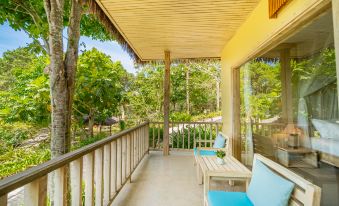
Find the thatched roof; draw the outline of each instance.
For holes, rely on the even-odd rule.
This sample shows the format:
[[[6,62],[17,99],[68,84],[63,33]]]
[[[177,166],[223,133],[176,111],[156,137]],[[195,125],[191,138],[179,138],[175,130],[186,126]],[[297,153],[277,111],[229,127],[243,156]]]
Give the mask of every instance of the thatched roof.
[[[89,0],[88,2],[89,12],[95,15],[103,26],[106,28],[107,32],[109,32],[121,46],[130,56],[136,63],[141,63],[141,59],[139,57],[130,46],[111,21],[95,0]]]
[[[89,0],[90,11],[97,16],[100,21],[106,28],[116,39],[126,52],[127,51],[136,62],[162,61],[164,58],[164,51],[167,50],[171,52],[171,60],[178,62],[185,60],[195,61],[199,59],[217,59],[221,57],[222,50],[227,43],[233,36],[237,30],[245,21],[253,10],[258,5],[259,0],[220,0],[206,1],[202,0],[190,1],[150,0],[130,0],[126,1],[122,0]]]

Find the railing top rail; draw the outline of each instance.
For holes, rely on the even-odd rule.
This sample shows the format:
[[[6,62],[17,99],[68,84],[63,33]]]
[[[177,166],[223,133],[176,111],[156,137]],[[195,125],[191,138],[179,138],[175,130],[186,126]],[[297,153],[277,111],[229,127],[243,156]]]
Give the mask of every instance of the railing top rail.
[[[279,126],[284,126],[287,124],[285,123],[250,123],[253,125],[264,125]]]
[[[28,169],[24,171],[0,180],[0,197],[22,186],[48,174],[49,173],[85,155],[90,153],[99,148],[132,132],[150,123],[145,121],[144,123],[129,129],[123,131],[101,140],[71,152],[58,157],[36,166]]]
[[[216,122],[218,121],[212,122],[214,121],[202,122],[203,121],[195,122],[187,122],[181,121],[179,122],[168,122],[171,124],[222,124],[222,122]],[[162,124],[165,122],[154,121],[152,122],[148,122],[151,124]]]

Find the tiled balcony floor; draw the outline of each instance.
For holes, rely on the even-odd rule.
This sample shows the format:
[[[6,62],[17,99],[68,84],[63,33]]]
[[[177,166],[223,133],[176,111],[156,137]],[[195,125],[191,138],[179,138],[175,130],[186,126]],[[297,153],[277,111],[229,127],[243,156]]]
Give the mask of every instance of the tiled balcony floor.
[[[146,156],[132,176],[132,183],[127,183],[116,198],[112,205],[117,206],[188,206],[192,205],[197,206],[203,205],[203,186],[197,183],[195,166],[193,164],[194,157],[192,156],[192,152],[171,152],[171,155],[166,157],[162,156],[162,152],[152,152]],[[211,181],[211,189],[221,189],[231,191],[243,191],[245,186],[241,183],[235,183],[235,186],[231,187],[228,185],[226,181]]]

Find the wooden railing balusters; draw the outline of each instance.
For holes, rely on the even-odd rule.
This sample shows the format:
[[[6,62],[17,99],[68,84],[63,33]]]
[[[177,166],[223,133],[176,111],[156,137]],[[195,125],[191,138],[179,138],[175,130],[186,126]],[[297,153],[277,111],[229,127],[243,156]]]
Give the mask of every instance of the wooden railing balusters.
[[[152,140],[152,148],[155,148],[155,128],[153,123],[152,125],[152,133],[153,131],[152,135],[153,133]]]
[[[102,148],[97,148],[99,149],[95,150],[94,156],[95,168],[94,173],[95,191],[95,205],[97,206],[97,205],[101,206],[103,203],[103,163],[103,152]]]
[[[210,147],[214,146],[212,144],[213,139],[212,136],[212,130],[213,132],[212,128],[212,124],[210,124],[210,136],[209,141],[210,139],[209,143],[209,147]]]
[[[24,186],[24,204],[28,206],[42,206],[47,204],[47,176],[44,176]],[[0,198],[0,205],[5,205],[8,203],[4,204],[2,203]],[[6,200],[7,202],[7,198],[6,196]]]
[[[110,164],[111,170],[111,182],[110,187],[111,185],[110,194],[110,198],[111,198],[116,194],[117,188],[117,178],[116,180],[117,175],[116,171],[117,165],[117,157],[116,152],[117,150],[116,141],[114,141],[110,143],[111,149],[111,166]]]
[[[3,206],[7,206],[7,194],[6,194],[2,196],[0,196],[0,205]]]
[[[77,206],[81,206],[82,204],[82,187],[83,167],[83,158],[78,158],[80,159],[75,160],[70,163],[70,181],[71,201],[71,205]]]
[[[94,204],[94,157],[93,152],[90,153],[84,156],[84,172],[85,190],[85,206],[93,206]]]
[[[190,124],[187,125],[187,130],[188,132],[187,131],[188,141],[188,149],[190,149]]]
[[[54,181],[54,196],[49,198],[54,201],[54,205],[60,206],[69,204],[78,206],[83,205],[87,206],[100,205],[110,205],[116,196],[131,176],[135,169],[149,149],[150,143],[149,123],[147,122],[136,127],[126,130],[74,151],[61,156],[57,158],[0,181],[0,206],[6,206],[8,203],[8,193],[20,187],[24,187],[24,204],[37,206],[49,204],[47,201],[47,176],[52,174],[50,179]],[[155,142],[155,131],[153,127],[153,141],[151,145],[158,146]],[[160,139],[160,129],[158,132]],[[83,189],[83,180],[85,184]],[[159,130],[161,125],[158,125]]]
[[[110,177],[111,171],[111,166],[110,168],[111,160],[111,149],[110,144],[106,144],[104,147],[104,151],[103,168],[103,203],[104,205],[108,205],[110,201],[110,193],[111,185],[110,187],[111,181]]]
[[[66,183],[67,178],[66,171],[67,171],[66,167],[68,166],[63,166],[55,170],[54,177],[54,184],[55,188],[54,193],[54,204],[57,205],[66,205],[67,201],[67,181]]]

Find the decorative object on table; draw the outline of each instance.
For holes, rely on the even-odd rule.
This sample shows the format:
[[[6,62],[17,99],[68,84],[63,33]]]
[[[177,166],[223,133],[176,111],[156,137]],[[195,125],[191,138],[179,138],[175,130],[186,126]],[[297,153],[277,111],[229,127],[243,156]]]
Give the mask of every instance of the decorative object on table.
[[[295,148],[295,149],[299,148],[300,144],[299,143],[299,137],[298,133],[291,133],[290,135],[289,133],[288,142],[288,147]]]
[[[225,163],[223,158],[227,155],[226,154],[225,151],[221,150],[218,150],[216,153],[217,158],[217,162],[219,165],[223,165]]]

